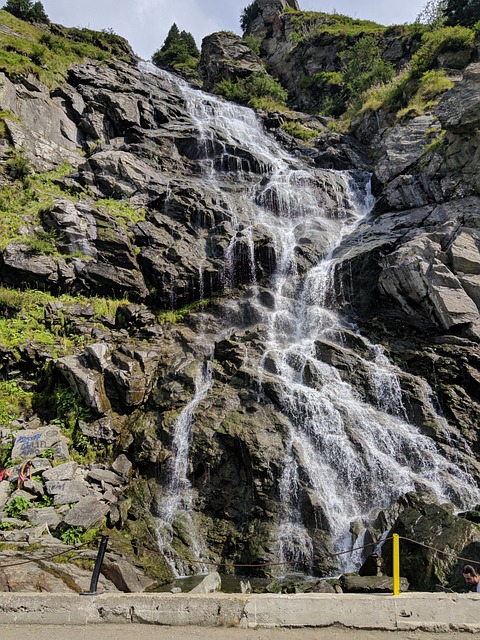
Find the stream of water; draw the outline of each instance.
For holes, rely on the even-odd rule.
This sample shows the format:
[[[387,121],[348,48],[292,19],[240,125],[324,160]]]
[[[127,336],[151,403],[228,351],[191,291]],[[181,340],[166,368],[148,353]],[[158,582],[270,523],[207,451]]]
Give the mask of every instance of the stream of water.
[[[319,527],[329,533],[337,550],[352,547],[351,522],[367,523],[372,517],[372,510],[390,507],[402,494],[422,490],[438,501],[452,501],[459,507],[480,502],[480,492],[470,477],[440,454],[433,441],[407,422],[397,372],[382,349],[362,338],[365,348],[361,361],[369,373],[376,400],[369,405],[337,369],[322,359],[319,344],[341,346],[345,330],[353,331],[337,313],[332,302],[333,249],[369,211],[373,203],[365,176],[343,172],[315,170],[288,154],[272,137],[266,135],[254,112],[192,88],[179,79],[147,66],[146,71],[161,75],[184,100],[204,150],[201,158],[202,178],[216,188],[230,211],[234,232],[226,257],[227,285],[235,270],[235,246],[244,241],[250,248],[251,291],[261,323],[267,328],[263,353],[256,364],[259,380],[275,378],[281,390],[280,405],[290,427],[279,491],[282,509],[277,538],[279,561],[301,560],[307,567],[312,562],[313,544],[311,527],[306,527],[299,500],[300,491],[307,492]],[[174,426],[173,445],[174,461],[161,517],[168,529],[179,513],[189,512],[188,447],[195,407],[207,396],[212,383],[211,372],[205,367],[198,380],[194,398],[184,410]],[[264,304],[255,280],[254,237],[260,231],[271,239],[276,264],[269,288],[271,295],[268,306]],[[316,239],[322,244],[319,261],[304,273],[298,269],[298,248]],[[344,556],[340,568],[348,571],[358,567],[359,556]],[[231,174],[235,173],[238,188],[230,200]],[[226,173],[230,179],[228,189],[223,187]],[[242,209],[242,221],[234,213]],[[241,148],[241,156],[233,152]]]

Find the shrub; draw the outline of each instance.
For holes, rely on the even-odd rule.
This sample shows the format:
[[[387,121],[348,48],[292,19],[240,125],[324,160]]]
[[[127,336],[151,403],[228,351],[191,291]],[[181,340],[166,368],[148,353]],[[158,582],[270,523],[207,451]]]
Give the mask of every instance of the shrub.
[[[23,180],[31,174],[31,169],[30,162],[25,154],[23,150],[18,151],[13,149],[10,157],[7,161],[5,167],[6,173],[14,180],[18,179]]]
[[[422,47],[413,55],[410,66],[412,74],[419,76],[423,72],[433,68],[437,64],[437,60],[440,53],[450,50],[455,50],[465,48],[473,48],[475,39],[475,35],[472,30],[461,26],[456,26],[452,27],[446,27],[430,32],[425,33],[422,37]]]
[[[245,43],[255,54],[259,56],[261,52],[261,43],[260,39],[252,35],[244,35],[243,39]]]
[[[257,72],[245,78],[226,79],[219,82],[215,88],[215,92],[229,100],[254,107],[259,108],[259,101],[266,98],[270,100],[273,104],[277,104],[281,106],[285,105],[288,95],[286,91],[277,80],[266,73]]]
[[[285,131],[290,135],[297,138],[301,139],[305,142],[309,142],[318,136],[317,132],[303,125],[297,121],[286,121],[281,124],[281,128]]]
[[[351,47],[339,55],[341,59],[344,67],[343,78],[350,102],[354,104],[360,102],[360,96],[371,86],[387,82],[393,78],[395,74],[393,65],[384,61],[375,38],[370,35],[362,37]]]
[[[13,518],[17,517],[23,513],[32,506],[31,500],[23,497],[17,496],[10,501],[4,509],[5,514],[9,517]]]

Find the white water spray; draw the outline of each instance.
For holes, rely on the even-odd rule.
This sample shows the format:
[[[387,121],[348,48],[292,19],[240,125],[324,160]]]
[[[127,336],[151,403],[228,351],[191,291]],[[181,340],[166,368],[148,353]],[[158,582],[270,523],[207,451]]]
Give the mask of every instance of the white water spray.
[[[254,233],[261,233],[270,239],[276,264],[269,288],[274,303],[264,306],[259,292],[253,302],[267,331],[263,352],[257,362],[258,378],[265,385],[272,379],[281,390],[279,406],[290,423],[283,474],[279,481],[280,515],[277,542],[279,558],[311,564],[314,544],[299,504],[299,496],[308,497],[318,527],[329,533],[337,550],[352,546],[351,522],[370,520],[372,508],[388,508],[407,492],[424,491],[437,501],[449,500],[462,507],[480,502],[480,493],[470,477],[440,454],[432,440],[406,421],[396,370],[380,347],[372,344],[363,357],[377,396],[376,406],[369,404],[338,369],[322,357],[322,346],[340,347],[345,324],[335,311],[332,278],[335,262],[331,252],[369,210],[373,202],[368,188],[359,189],[355,178],[347,173],[311,169],[286,153],[273,139],[265,135],[253,111],[190,88],[182,80],[167,76],[186,102],[200,139],[202,178],[218,189],[231,214],[233,233],[227,255],[226,282],[234,283],[236,245],[241,241],[248,246],[250,281],[255,286]],[[178,512],[191,510],[191,488],[188,481],[188,437],[173,442],[174,466],[162,517],[168,528]],[[189,433],[194,407],[209,393],[210,383],[205,378],[191,404],[187,406],[178,421],[178,431]],[[298,266],[302,245],[321,244],[320,261],[303,275]],[[344,559],[340,568],[351,569],[359,562],[358,555]],[[238,189],[230,197],[231,179],[227,186],[225,175],[235,174]],[[242,209],[243,227],[233,212]],[[149,71],[166,77],[165,73],[149,67]],[[268,355],[269,371],[263,369]]]

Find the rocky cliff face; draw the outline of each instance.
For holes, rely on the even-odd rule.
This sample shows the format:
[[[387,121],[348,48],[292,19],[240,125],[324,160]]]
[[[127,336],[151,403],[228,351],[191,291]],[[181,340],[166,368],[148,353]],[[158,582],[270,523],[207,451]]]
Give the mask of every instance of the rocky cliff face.
[[[42,537],[37,523],[45,516],[41,495],[49,505],[47,531],[69,532],[107,526],[111,535],[132,543],[127,557],[157,577],[195,572],[203,561],[248,563],[297,562],[308,570],[324,575],[339,569],[333,553],[360,534],[370,540],[392,525],[401,509],[433,510],[431,503],[446,501],[473,509],[478,501],[479,449],[477,430],[480,371],[480,258],[478,148],[479,63],[468,65],[434,112],[395,126],[367,115],[355,125],[356,138],[331,134],[320,125],[316,147],[295,143],[280,132],[278,113],[265,116],[266,134],[251,112],[194,91],[169,75],[123,63],[89,63],[73,66],[64,85],[51,91],[34,78],[1,76],[0,93],[4,116],[3,163],[8,166],[12,149],[28,159],[37,174],[20,183],[4,172],[2,212],[17,212],[6,200],[9,188],[43,203],[35,212],[25,209],[0,250],[1,316],[26,335],[26,298],[37,292],[35,321],[44,333],[28,333],[28,340],[3,339],[0,377],[29,398],[13,419],[3,417],[2,446],[10,449],[16,472],[1,487],[3,539],[25,544]],[[299,9],[295,2],[259,2],[252,33],[263,34],[269,64],[287,79],[288,7]],[[365,168],[370,165],[378,198],[371,213],[360,219],[359,199],[367,198]],[[344,234],[334,253],[330,281],[311,278],[342,228]],[[34,479],[20,493],[13,492],[21,461],[33,457]],[[16,497],[32,501],[18,525],[6,516]],[[209,64],[204,54],[205,78],[229,77],[232,65]],[[428,148],[432,130],[442,131],[441,144]],[[117,302],[98,312],[98,296]],[[148,585],[133,573],[131,590]],[[382,344],[399,368],[385,363]],[[205,45],[214,49],[223,37],[212,36]],[[49,237],[50,251],[42,251],[39,239]],[[345,320],[337,320],[331,306],[340,307]],[[422,494],[422,506],[411,497],[412,490]],[[34,181],[52,169],[48,183]],[[319,167],[338,167],[351,173],[337,173]],[[272,136],[290,143],[288,153]],[[229,36],[229,51],[239,44]]]

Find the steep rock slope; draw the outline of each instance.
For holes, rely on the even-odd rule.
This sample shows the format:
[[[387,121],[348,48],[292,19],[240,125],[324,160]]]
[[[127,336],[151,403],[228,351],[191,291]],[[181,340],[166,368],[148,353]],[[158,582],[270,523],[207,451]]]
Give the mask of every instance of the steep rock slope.
[[[470,192],[393,210],[381,203],[394,194],[394,181],[417,162],[410,156],[391,177],[376,209],[345,237],[336,252],[336,297],[363,329],[337,321],[328,306],[317,315],[322,290],[312,287],[311,321],[293,313],[292,301],[307,305],[303,279],[332,248],[331,234],[359,216],[357,197],[366,187],[361,171],[346,175],[315,169],[308,147],[298,145],[291,156],[264,134],[251,113],[194,91],[168,76],[122,63],[90,63],[71,68],[66,85],[50,91],[35,79],[3,76],[6,167],[12,147],[34,165],[38,173],[15,183],[11,172],[3,175],[3,187],[37,199],[50,198],[33,211],[1,205],[19,216],[1,248],[2,315],[26,335],[31,289],[37,290],[35,322],[45,330],[29,332],[27,341],[3,340],[1,375],[24,400],[15,417],[5,419],[2,437],[14,463],[34,457],[34,476],[44,481],[25,486],[27,498],[35,502],[44,490],[53,502],[48,526],[63,532],[107,526],[112,535],[132,542],[131,555],[156,577],[196,571],[203,560],[256,563],[284,560],[325,575],[338,569],[333,552],[359,534],[376,537],[412,499],[407,489],[423,493],[426,501],[450,500],[475,506],[476,484],[455,467],[460,460],[476,480],[478,473],[476,429],[473,421],[478,373],[478,308],[474,299],[477,232],[477,193],[469,158],[456,164],[458,135],[474,136],[475,64],[445,99],[445,128],[450,127],[452,151],[432,178],[431,194],[446,176],[470,187]],[[41,506],[23,514],[24,532],[11,523],[11,539],[28,542],[36,529]],[[327,321],[326,329],[313,339],[307,355],[295,341],[300,325]],[[378,183],[390,149],[387,129],[379,134],[375,159]],[[392,373],[368,335],[389,346],[405,370]],[[415,473],[427,466],[427,476],[413,475],[399,490],[392,479],[397,465]],[[429,261],[411,241],[431,250],[438,262],[409,270],[408,256]],[[382,459],[369,436],[387,449],[394,440],[392,469],[376,463]],[[48,459],[66,460],[75,450],[81,468],[61,465],[58,478]],[[422,376],[431,380],[449,420],[440,415]],[[39,172],[57,168],[67,159],[70,165],[38,184]],[[444,495],[436,492],[437,473],[452,480]],[[334,447],[346,438],[333,430],[341,423],[350,439],[348,448]],[[118,301],[101,311],[95,306],[98,295]],[[402,332],[394,325],[398,316],[418,330]],[[356,169],[357,146],[341,168]],[[4,505],[26,495],[13,495],[4,482]],[[328,441],[334,442],[332,461],[325,454]],[[310,457],[312,441],[325,447]],[[385,381],[392,397],[379,397]],[[39,240],[48,238],[50,250],[43,252]],[[407,276],[415,282],[399,295]],[[394,380],[403,391],[399,406]],[[33,117],[26,121],[25,100]],[[181,308],[197,300],[198,307]]]

